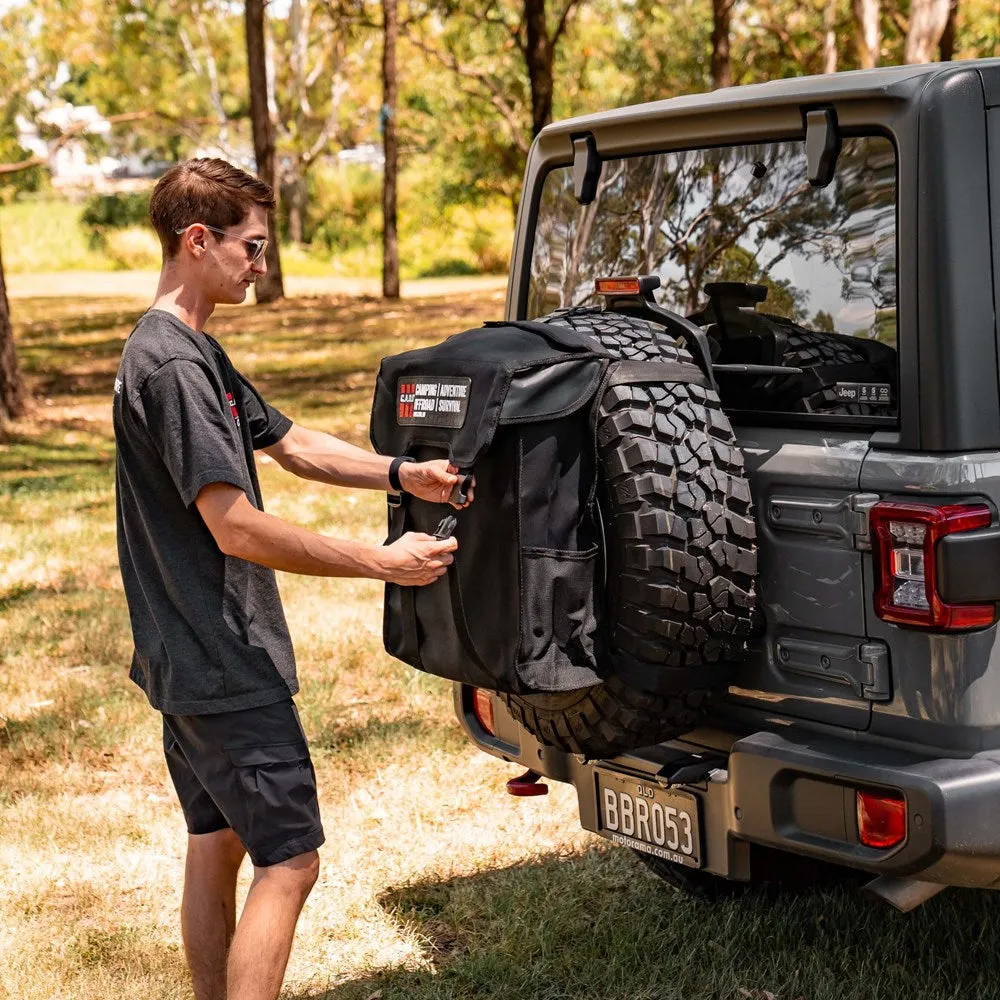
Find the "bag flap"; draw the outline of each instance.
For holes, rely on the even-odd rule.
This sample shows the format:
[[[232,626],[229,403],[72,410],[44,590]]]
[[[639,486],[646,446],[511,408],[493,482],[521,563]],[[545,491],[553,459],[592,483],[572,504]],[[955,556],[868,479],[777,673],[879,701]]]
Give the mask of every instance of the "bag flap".
[[[513,380],[519,384],[510,413],[511,422],[537,418],[583,406],[606,365],[606,353],[594,342],[570,329],[553,325],[521,322],[492,324],[459,333],[436,345],[385,358],[380,365],[373,402],[370,435],[374,448],[383,455],[407,454],[417,444],[446,450],[452,465],[469,470],[491,442]],[[544,374],[555,366],[556,375]],[[553,392],[558,408],[548,397]]]
[[[608,364],[600,358],[584,358],[558,362],[545,367],[533,368],[515,373],[503,404],[500,419],[501,424],[525,423],[564,416],[574,412],[592,399]]]

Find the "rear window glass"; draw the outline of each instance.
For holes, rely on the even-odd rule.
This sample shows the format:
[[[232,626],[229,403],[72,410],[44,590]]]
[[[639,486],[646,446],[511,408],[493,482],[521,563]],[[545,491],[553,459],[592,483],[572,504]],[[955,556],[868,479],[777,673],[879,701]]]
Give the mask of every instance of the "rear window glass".
[[[896,241],[896,165],[893,145],[885,136],[845,138],[832,184],[819,189],[808,184],[804,142],[781,142],[673,152],[604,161],[595,201],[584,207],[574,197],[572,167],[558,168],[547,174],[539,206],[531,264],[528,315],[535,318],[561,308],[600,304],[593,287],[597,277],[657,273],[662,281],[656,300],[678,313],[691,316],[708,331],[717,364],[764,364],[801,369],[800,374],[767,378],[719,377],[724,403],[732,409],[895,417],[897,402]]]

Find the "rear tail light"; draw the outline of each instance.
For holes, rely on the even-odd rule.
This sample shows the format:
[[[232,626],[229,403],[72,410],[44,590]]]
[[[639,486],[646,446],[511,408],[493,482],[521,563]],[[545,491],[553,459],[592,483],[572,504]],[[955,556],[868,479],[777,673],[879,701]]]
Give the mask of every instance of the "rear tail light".
[[[991,510],[985,505],[948,505],[942,506],[883,502],[875,505],[870,513],[876,568],[875,610],[879,617],[886,621],[941,630],[960,630],[992,625],[995,619],[995,606],[948,604],[942,600],[937,590],[935,549],[938,541],[946,535],[989,526],[991,522]]]
[[[474,714],[481,727],[491,736],[495,736],[495,730],[492,697],[489,691],[474,687],[472,705]]]
[[[906,813],[905,800],[901,794],[870,791],[856,790],[858,834],[860,841],[867,846],[884,849],[895,846],[903,841],[906,835]]]

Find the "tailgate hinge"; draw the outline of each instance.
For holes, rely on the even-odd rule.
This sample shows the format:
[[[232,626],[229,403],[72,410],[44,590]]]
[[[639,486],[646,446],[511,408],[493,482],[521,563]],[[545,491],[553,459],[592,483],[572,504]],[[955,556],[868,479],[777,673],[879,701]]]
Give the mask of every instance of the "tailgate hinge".
[[[864,551],[869,551],[872,547],[872,542],[870,534],[870,511],[880,499],[879,494],[869,493],[860,493],[851,495],[848,513],[848,522],[854,538],[854,548]]]
[[[873,701],[885,701],[890,699],[891,695],[890,672],[890,659],[888,646],[884,642],[878,641],[861,644],[859,652],[859,660],[868,667],[868,676],[862,680],[862,696]]]
[[[869,525],[869,515],[872,508],[881,498],[876,493],[856,493],[834,499],[784,496],[772,496],[766,506],[767,521],[774,529],[814,534],[837,539],[855,549],[866,551],[872,548]]]
[[[802,638],[796,636],[782,635],[773,640],[773,661],[780,671],[799,675],[849,687],[857,698],[875,701],[885,701],[891,697],[890,654],[888,646],[880,640],[870,640],[858,643],[847,640]]]

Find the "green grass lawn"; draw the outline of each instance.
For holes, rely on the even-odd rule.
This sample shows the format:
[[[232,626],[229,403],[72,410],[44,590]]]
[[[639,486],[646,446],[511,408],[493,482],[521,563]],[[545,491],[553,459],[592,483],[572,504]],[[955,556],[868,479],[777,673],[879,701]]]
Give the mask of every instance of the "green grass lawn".
[[[631,855],[579,830],[574,790],[556,784],[547,798],[511,799],[503,789],[514,770],[468,745],[452,716],[449,685],[392,661],[380,648],[381,588],[373,582],[278,577],[297,653],[302,690],[297,700],[313,747],[327,836],[320,881],[304,911],[287,977],[286,998],[341,1000],[484,998],[491,1000],[708,1000],[892,1000],[1000,997],[1000,960],[991,942],[1000,926],[1000,896],[950,889],[906,917],[839,887],[801,893],[771,892],[713,904],[687,898],[654,879]],[[185,834],[162,759],[157,716],[126,678],[131,636],[115,558],[110,398],[118,354],[139,308],[133,300],[17,300],[18,349],[38,401],[35,412],[0,439],[0,924],[0,996],[26,1000],[189,997],[177,921]],[[364,444],[375,367],[381,356],[425,343],[501,312],[502,302],[495,294],[407,301],[388,307],[373,299],[319,299],[221,311],[210,327],[271,400],[296,420]],[[260,474],[268,510],[318,531],[380,540],[385,501],[297,480],[266,462]]]

